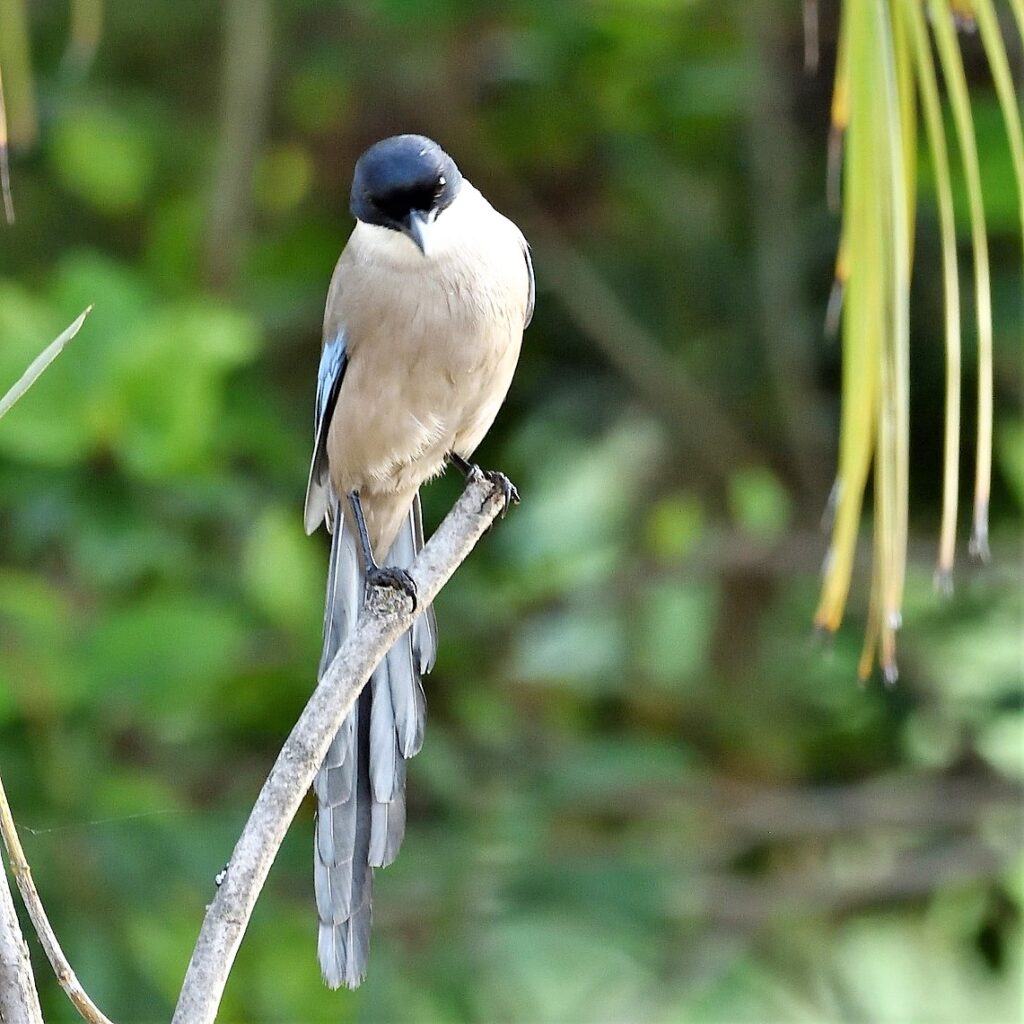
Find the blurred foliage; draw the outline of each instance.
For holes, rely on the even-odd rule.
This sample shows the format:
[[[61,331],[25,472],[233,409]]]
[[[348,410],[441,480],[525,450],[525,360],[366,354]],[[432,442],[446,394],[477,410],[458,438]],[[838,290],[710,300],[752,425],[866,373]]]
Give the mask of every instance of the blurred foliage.
[[[820,333],[838,230],[822,195],[838,5],[820,3],[820,71],[804,75],[799,5],[668,1],[284,0],[272,5],[270,45],[241,45],[231,3],[73,4],[0,3],[4,19],[27,10],[23,82],[5,61],[15,36],[0,31],[18,221],[0,236],[0,391],[88,303],[96,305],[79,336],[0,426],[0,764],[38,884],[66,951],[95,1000],[120,1021],[167,1018],[213,886],[277,750],[314,683],[326,558],[324,539],[303,537],[301,518],[323,293],[348,231],[347,194],[352,163],[368,142],[400,129],[431,133],[534,243],[540,297],[513,392],[479,459],[510,473],[525,500],[482,544],[439,599],[440,661],[428,682],[429,736],[409,775],[410,828],[399,861],[377,876],[371,976],[357,994],[326,992],[316,970],[309,805],[290,832],[243,943],[221,1015],[224,1021],[407,1020],[951,1021],[1014,1022],[1021,1016],[1021,787],[1024,770],[1019,519],[1024,501],[1019,223],[997,185],[989,214],[996,419],[991,568],[966,567],[949,602],[931,591],[932,538],[940,516],[944,358],[935,171],[922,166],[912,316],[909,557],[899,686],[856,686],[857,629],[840,632],[825,651],[807,636],[826,539],[818,528],[835,454],[840,351]],[[1009,187],[1013,168],[979,38],[961,37],[982,169]],[[31,940],[49,1020],[73,1019]],[[426,518],[436,524],[459,488],[447,477],[426,489]],[[224,120],[240,81],[257,83],[243,119]],[[850,618],[863,625],[868,596],[854,582]],[[965,391],[972,388],[974,335],[965,329]],[[14,131],[38,110],[39,145]]]

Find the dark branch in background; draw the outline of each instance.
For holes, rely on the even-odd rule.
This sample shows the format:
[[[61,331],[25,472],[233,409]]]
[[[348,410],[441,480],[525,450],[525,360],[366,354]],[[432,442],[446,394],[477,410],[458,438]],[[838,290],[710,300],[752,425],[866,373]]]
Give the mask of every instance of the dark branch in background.
[[[264,130],[269,91],[273,28],[270,0],[227,0],[225,7],[225,59],[221,106],[221,120],[205,252],[206,281],[216,286],[228,285],[234,280],[251,216],[252,178]]]
[[[392,590],[375,590],[358,624],[339,651],[306,706],[281,751],[262,790],[228,864],[225,877],[210,905],[191,959],[173,1019],[174,1024],[212,1024],[248,920],[289,825],[307,791],[331,741],[375,667],[398,638],[433,600],[504,506],[502,492],[487,480],[471,481],[462,496],[423,549],[410,570],[419,598],[415,613],[405,599]]]
[[[755,292],[760,320],[760,335],[778,411],[805,507],[820,507],[832,483],[830,443],[835,428],[815,384],[812,335],[801,283],[804,256],[796,179],[799,151],[798,135],[791,115],[792,98],[788,91],[783,32],[786,22],[769,4],[748,4],[745,20],[748,44],[754,56],[755,74],[750,88],[745,130],[752,182],[750,212],[754,232],[753,243]]]
[[[1014,854],[998,850],[976,837],[968,837],[937,846],[903,851],[891,864],[862,870],[852,877],[837,880],[835,871],[828,868],[809,871],[802,867],[779,872],[762,881],[746,880],[734,873],[699,876],[690,890],[699,903],[692,910],[706,920],[748,928],[770,927],[798,917],[828,913],[850,913],[863,908],[926,896],[945,887],[981,882],[998,878],[1015,862]],[[685,896],[683,901],[689,908],[691,896]]]
[[[0,0],[0,65],[4,69],[8,117],[9,141],[14,149],[27,149],[35,143],[38,135],[37,111],[32,76],[32,70],[26,7],[24,3]]]
[[[804,839],[819,839],[883,830],[944,829],[976,829],[995,816],[1012,816],[1019,832],[1024,788],[992,773],[961,778],[940,776],[926,777],[903,776],[841,786],[801,787],[743,785],[722,775],[683,786],[627,788],[579,804],[593,813],[626,812],[657,814],[671,812],[676,806],[708,817],[710,825],[706,831],[708,853],[703,862],[710,865],[736,856],[756,845],[789,843]],[[714,835],[730,837],[724,852]]]

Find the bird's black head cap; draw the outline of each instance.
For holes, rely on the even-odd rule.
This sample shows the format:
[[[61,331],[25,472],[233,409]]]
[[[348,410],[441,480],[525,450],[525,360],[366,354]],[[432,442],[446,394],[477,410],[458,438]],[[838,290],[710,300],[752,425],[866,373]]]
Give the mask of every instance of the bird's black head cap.
[[[463,179],[455,163],[437,143],[422,135],[404,134],[385,139],[373,145],[360,157],[355,167],[350,206],[353,215],[361,221],[405,233],[409,232],[410,216],[437,216],[455,200]]]

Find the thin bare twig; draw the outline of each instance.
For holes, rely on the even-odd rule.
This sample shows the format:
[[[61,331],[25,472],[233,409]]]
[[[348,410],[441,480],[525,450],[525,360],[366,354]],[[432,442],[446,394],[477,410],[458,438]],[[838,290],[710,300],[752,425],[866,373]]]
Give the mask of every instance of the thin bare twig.
[[[15,214],[10,182],[9,163],[9,151],[7,125],[2,76],[0,76],[0,186],[7,223],[12,226],[15,221]]]
[[[41,944],[61,986],[83,1019],[91,1024],[111,1024],[110,1020],[94,1004],[77,978],[53,931],[35,886],[27,860],[24,853],[3,785],[0,779],[0,832],[9,857],[10,865],[24,903],[35,928]]]
[[[364,613],[315,690],[282,749],[262,789],[229,862],[224,879],[210,905],[190,962],[173,1019],[174,1024],[210,1024],[214,1021],[230,969],[256,901],[288,827],[308,789],[332,739],[374,669],[390,647],[432,601],[501,510],[501,493],[484,479],[471,480],[464,493],[409,570],[420,596],[416,611],[393,591],[374,591]]]
[[[18,920],[6,873],[0,869],[0,1020],[7,1024],[43,1024],[43,1020],[34,981],[29,953]]]
[[[42,352],[32,362],[21,377],[0,400],[0,419],[4,416],[25,393],[80,329],[86,317],[93,308],[90,304],[69,327]]]

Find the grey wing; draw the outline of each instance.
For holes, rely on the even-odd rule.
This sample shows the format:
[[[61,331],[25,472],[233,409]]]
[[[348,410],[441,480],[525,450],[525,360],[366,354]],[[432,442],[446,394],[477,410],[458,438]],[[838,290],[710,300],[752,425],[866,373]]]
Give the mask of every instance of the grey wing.
[[[307,534],[313,533],[326,518],[331,507],[328,465],[326,446],[330,422],[348,359],[344,333],[339,331],[334,337],[326,341],[323,348],[318,369],[315,404],[314,443],[304,508],[304,523]]]
[[[535,304],[535,295],[536,289],[534,272],[529,244],[523,237],[522,243],[522,247],[528,274],[528,295],[527,306],[524,325],[524,329],[529,326],[533,316]]]

